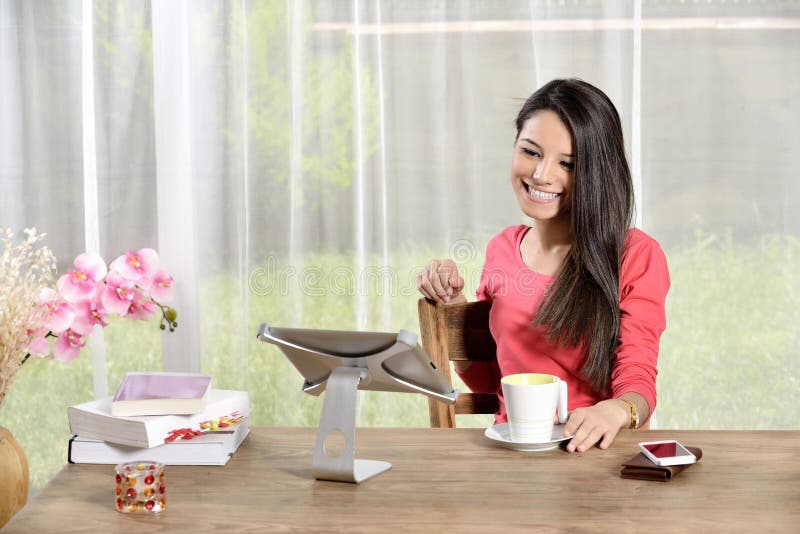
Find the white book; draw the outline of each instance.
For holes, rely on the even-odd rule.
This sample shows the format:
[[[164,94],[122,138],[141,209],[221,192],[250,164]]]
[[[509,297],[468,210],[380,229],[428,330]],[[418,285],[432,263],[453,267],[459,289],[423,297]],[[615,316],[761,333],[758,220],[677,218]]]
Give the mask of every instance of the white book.
[[[237,422],[250,415],[251,407],[248,393],[243,391],[212,389],[209,394],[206,410],[200,414],[186,415],[132,416],[121,417],[111,415],[111,406],[112,398],[108,397],[73,406],[67,407],[70,431],[74,435],[131,446],[150,448],[173,440],[187,431],[198,432],[216,424],[224,428],[227,423]]]
[[[181,440],[146,449],[127,445],[122,445],[80,436],[74,436],[69,440],[68,459],[69,463],[84,464],[116,464],[125,462],[144,461],[160,462],[166,465],[225,465],[244,439],[249,433],[249,417],[245,419],[228,431],[208,432],[188,440]]]

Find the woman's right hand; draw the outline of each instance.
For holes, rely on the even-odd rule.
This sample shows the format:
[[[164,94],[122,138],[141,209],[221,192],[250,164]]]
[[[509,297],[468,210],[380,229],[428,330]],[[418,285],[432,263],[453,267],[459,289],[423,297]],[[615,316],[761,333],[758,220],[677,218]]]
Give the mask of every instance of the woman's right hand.
[[[466,299],[462,293],[464,286],[464,279],[459,275],[457,266],[452,260],[448,259],[441,260],[435,259],[417,276],[417,286],[419,291],[427,298],[442,304],[450,304],[460,302],[466,302]]]

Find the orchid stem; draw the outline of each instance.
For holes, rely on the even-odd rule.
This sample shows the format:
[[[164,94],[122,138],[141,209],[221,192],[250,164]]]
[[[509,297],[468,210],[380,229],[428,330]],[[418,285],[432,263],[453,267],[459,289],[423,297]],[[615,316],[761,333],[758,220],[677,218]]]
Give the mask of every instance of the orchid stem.
[[[177,320],[177,313],[175,309],[165,305],[163,305],[151,297],[152,302],[156,304],[161,310],[162,314],[162,318],[160,322],[160,328],[165,331],[168,327],[170,332],[173,332],[178,325]]]

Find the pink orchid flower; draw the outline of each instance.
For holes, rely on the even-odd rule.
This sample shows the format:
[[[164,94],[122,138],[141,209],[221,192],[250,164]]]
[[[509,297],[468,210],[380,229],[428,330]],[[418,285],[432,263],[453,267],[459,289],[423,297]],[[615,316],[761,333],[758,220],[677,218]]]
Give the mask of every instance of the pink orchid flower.
[[[106,282],[106,286],[101,295],[102,308],[109,313],[125,316],[134,300],[137,293],[135,286],[135,282],[124,278],[112,270],[108,275]]]
[[[164,303],[171,301],[173,297],[173,292],[172,288],[173,280],[172,276],[163,271],[159,271],[153,276],[150,288],[150,297],[159,302]]]
[[[54,345],[53,350],[54,358],[65,363],[70,361],[78,357],[82,348],[85,346],[85,342],[78,333],[70,329],[60,334]]]
[[[95,298],[84,300],[75,304],[75,308],[76,314],[71,329],[75,332],[83,336],[88,336],[97,324],[103,328],[107,326],[108,312],[103,308],[102,299],[102,295],[98,294]]]
[[[92,253],[83,253],[74,259],[74,265],[75,269],[70,269],[66,274],[59,278],[57,285],[59,293],[69,302],[76,302],[83,299],[90,298],[96,290],[97,284],[102,281],[106,275],[108,270],[104,261],[99,255]]]
[[[39,297],[41,305],[47,310],[47,317],[44,326],[50,331],[57,334],[66,330],[70,327],[75,317],[75,312],[73,306],[52,289],[48,288],[43,288],[40,292]]]
[[[111,270],[120,274],[124,278],[136,282],[143,278],[150,280],[157,270],[159,265],[158,253],[154,250],[149,248],[144,248],[135,252],[129,251],[115,259],[110,265]]]
[[[141,320],[145,320],[153,316],[157,307],[155,303],[151,300],[146,298],[142,293],[137,291],[128,311],[125,317],[128,318]]]
[[[51,353],[51,348],[50,343],[46,336],[49,331],[47,328],[41,328],[34,333],[30,331],[28,333],[33,333],[33,337],[26,350],[28,353],[45,357]]]

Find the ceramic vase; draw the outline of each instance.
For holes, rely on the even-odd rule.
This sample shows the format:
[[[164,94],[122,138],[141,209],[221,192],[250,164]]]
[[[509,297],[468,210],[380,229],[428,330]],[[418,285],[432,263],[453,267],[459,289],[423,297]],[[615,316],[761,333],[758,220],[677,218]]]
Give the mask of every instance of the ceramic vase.
[[[27,499],[29,486],[29,469],[27,457],[19,443],[9,431],[0,425],[0,482],[0,529],[8,522],[14,514],[18,512],[25,504]]]

